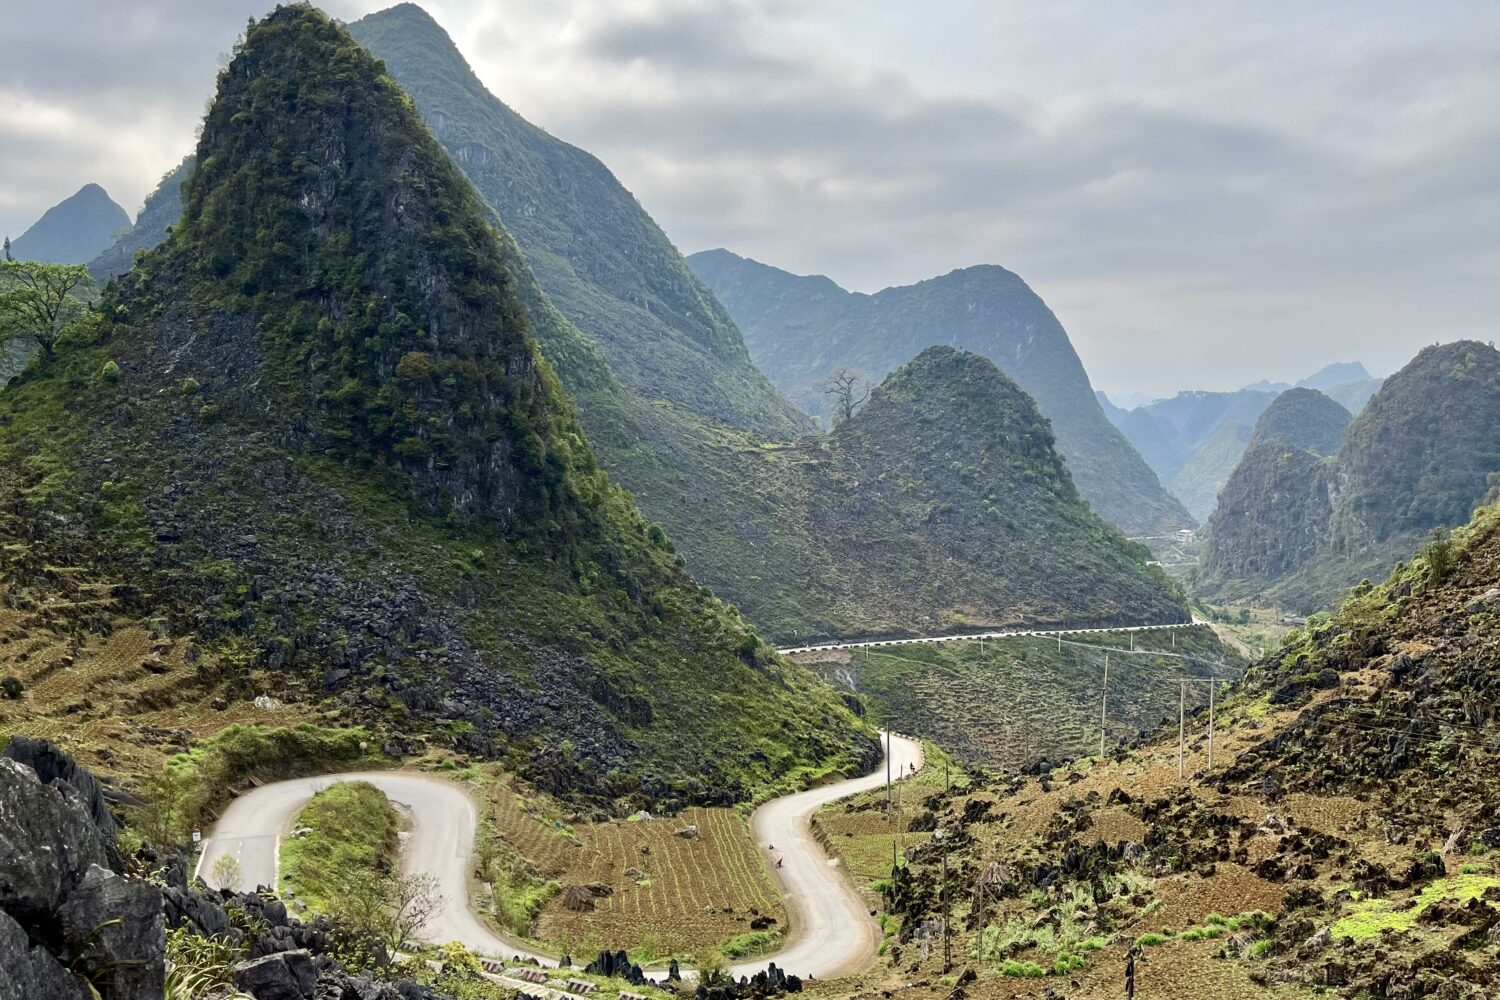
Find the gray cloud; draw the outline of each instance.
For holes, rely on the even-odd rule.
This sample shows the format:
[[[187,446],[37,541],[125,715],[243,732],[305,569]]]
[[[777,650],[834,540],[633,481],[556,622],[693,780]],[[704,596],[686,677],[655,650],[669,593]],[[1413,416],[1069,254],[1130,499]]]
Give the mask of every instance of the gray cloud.
[[[1424,343],[1460,336],[1491,337],[1500,301],[1500,183],[1500,13],[1476,0],[1425,7],[1369,0],[1311,6],[1278,0],[1255,6],[1170,0],[1134,5],[938,1],[917,12],[898,0],[699,4],[680,0],[509,0],[505,3],[434,0],[430,7],[493,91],[542,126],[601,155],[685,251],[720,245],[794,270],[823,273],[865,291],[979,262],[999,262],[1027,277],[1067,325],[1097,384],[1109,389],[1160,391],[1298,376],[1330,360],[1359,357],[1376,368],[1395,368]],[[188,146],[219,59],[261,3],[236,0],[128,5],[92,0],[65,5],[24,1],[0,47],[0,223],[13,232],[87,180],[100,180],[130,209]],[[380,4],[347,0],[332,13],[350,18]]]

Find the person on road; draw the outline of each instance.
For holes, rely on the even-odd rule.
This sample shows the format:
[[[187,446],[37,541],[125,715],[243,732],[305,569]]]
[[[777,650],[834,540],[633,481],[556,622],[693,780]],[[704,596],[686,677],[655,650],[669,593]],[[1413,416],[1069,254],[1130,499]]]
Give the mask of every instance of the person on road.
[[[1134,1000],[1136,989],[1136,959],[1139,948],[1134,946],[1129,951],[1125,968],[1125,987],[1127,1000]]]
[[[782,860],[784,859],[778,857],[776,861],[776,868],[780,869],[782,866]]]

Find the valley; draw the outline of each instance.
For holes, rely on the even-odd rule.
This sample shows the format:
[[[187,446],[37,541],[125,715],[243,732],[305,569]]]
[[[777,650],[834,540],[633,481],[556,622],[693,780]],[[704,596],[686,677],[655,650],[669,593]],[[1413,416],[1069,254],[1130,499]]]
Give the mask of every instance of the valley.
[[[776,8],[419,6],[211,5],[158,20],[86,0],[68,31],[37,34],[54,12],[22,11],[0,43],[16,81],[0,124],[19,154],[1,165],[0,325],[0,1000],[857,1000],[1481,1000],[1500,993],[1500,353],[1488,336],[1483,252],[1444,245],[1492,220],[1468,192],[1467,116],[1422,69],[1448,36],[1486,37],[1461,9],[1422,23],[1345,11],[1338,24],[1220,12],[1242,48],[1231,51],[1172,11],[1114,11],[1108,39],[1075,11],[983,11],[968,1],[914,12]],[[1316,41],[1329,58],[1252,75],[1266,45],[1293,64]],[[1421,93],[1422,115],[1381,93]]]

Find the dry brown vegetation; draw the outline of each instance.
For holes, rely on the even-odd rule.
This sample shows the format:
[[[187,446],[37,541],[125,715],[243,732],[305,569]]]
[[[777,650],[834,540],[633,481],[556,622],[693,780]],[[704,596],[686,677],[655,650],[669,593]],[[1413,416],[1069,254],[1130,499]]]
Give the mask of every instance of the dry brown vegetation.
[[[486,784],[495,833],[543,878],[556,881],[562,889],[542,907],[534,926],[535,935],[573,954],[586,956],[603,948],[628,950],[643,957],[688,956],[758,930],[779,931],[786,927],[786,915],[770,872],[764,846],[752,843],[744,816],[730,808],[690,808],[671,818],[645,818],[599,822],[578,822],[545,796],[530,794],[508,778]],[[569,907],[568,897],[575,886],[591,890],[593,907]],[[752,928],[751,921],[770,918],[767,928]]]

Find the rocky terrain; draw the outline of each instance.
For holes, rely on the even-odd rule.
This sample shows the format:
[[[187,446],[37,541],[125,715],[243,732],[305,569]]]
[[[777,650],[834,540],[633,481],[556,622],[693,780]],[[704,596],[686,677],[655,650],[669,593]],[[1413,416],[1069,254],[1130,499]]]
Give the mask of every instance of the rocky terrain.
[[[862,979],[859,988],[891,988],[904,997],[945,996],[958,984],[969,997],[1117,997],[1128,952],[1135,947],[1141,994],[1162,997],[1486,997],[1500,985],[1500,826],[1496,826],[1500,630],[1500,510],[1490,507],[1444,546],[1429,546],[1379,586],[1357,588],[1337,616],[1318,619],[1253,668],[1217,707],[1211,762],[1205,712],[1188,717],[1184,775],[1179,779],[1177,726],[1101,762],[1040,766],[1040,773],[968,775],[904,808],[908,863],[876,886],[890,915],[890,968]],[[941,916],[945,870],[952,924],[952,971],[943,979]],[[854,818],[881,806],[873,797],[829,828],[858,831]],[[941,841],[919,831],[944,830]]]
[[[720,249],[694,254],[688,261],[739,322],[752,356],[773,381],[809,413],[832,413],[823,383],[839,369],[850,369],[871,385],[934,342],[986,356],[1034,398],[1051,423],[1060,451],[1083,498],[1101,515],[1132,535],[1189,526],[1191,519],[1103,414],[1081,363],[1057,318],[1019,276],[998,266],[974,266],[913,285],[886,289],[874,295],[850,293],[823,276],[797,276]]]

